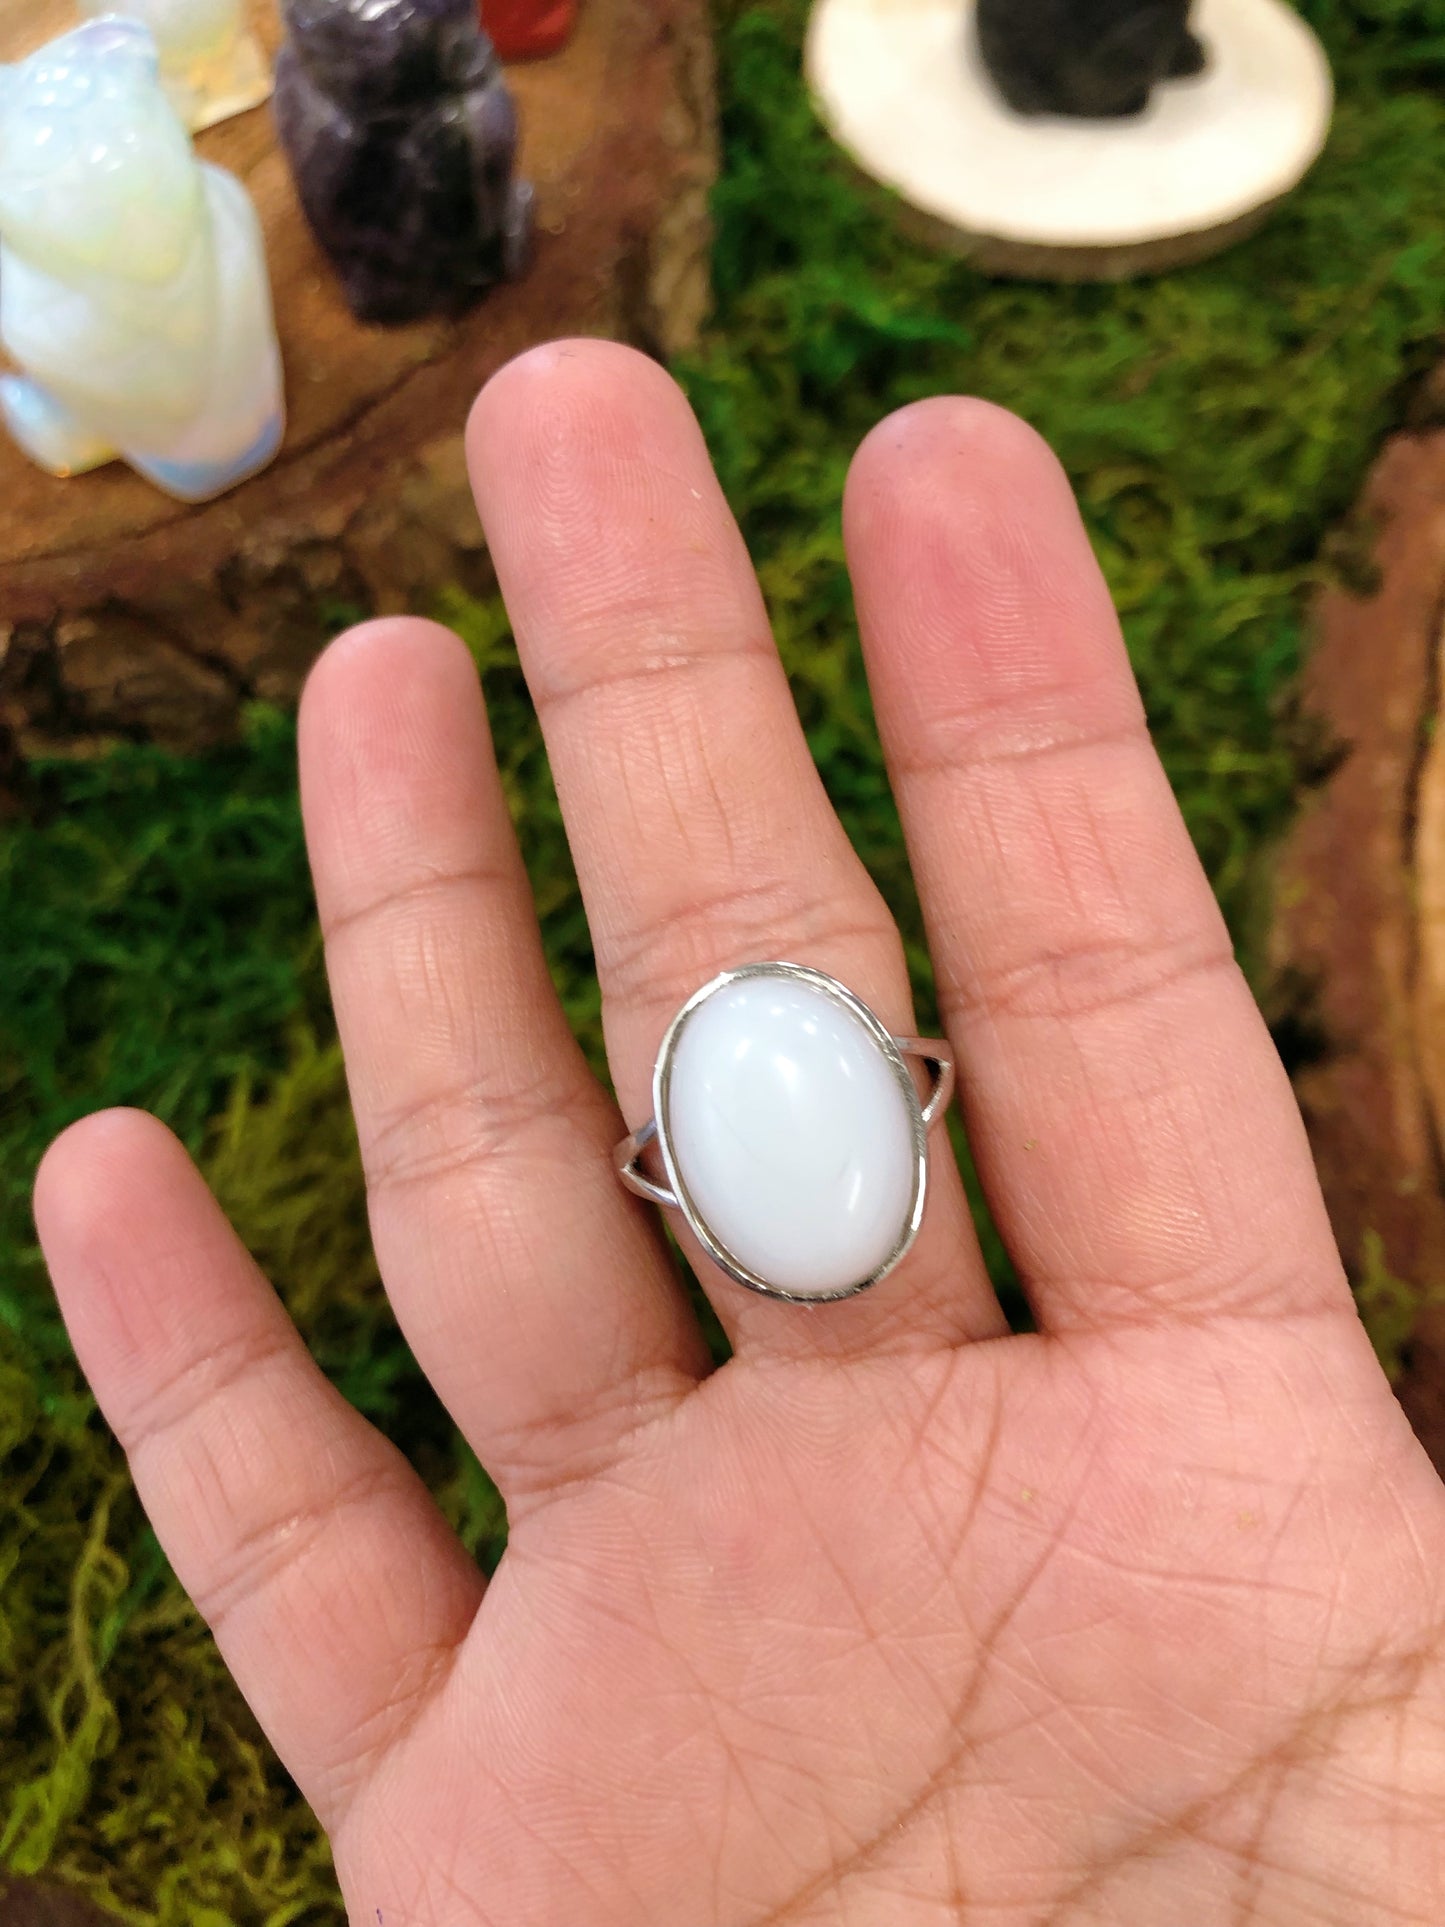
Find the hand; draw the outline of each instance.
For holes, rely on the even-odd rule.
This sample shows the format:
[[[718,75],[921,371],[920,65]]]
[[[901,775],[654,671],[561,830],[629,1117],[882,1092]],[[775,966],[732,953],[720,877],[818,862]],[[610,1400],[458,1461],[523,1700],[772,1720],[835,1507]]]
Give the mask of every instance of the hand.
[[[1038,1318],[1038,1336],[1008,1337],[942,1137],[924,1232],[908,1261],[871,1294],[815,1310],[767,1301],[702,1273],[737,1355],[712,1374],[653,1211],[621,1190],[609,1156],[624,1124],[586,1070],[552,993],[469,659],[453,637],[419,620],[370,623],[327,652],[303,702],[300,779],[382,1273],[414,1352],[506,1497],[511,1543],[487,1591],[407,1465],[326,1385],[174,1140],[135,1113],[90,1118],[54,1146],[37,1181],[37,1217],[72,1337],[163,1541],[269,1733],[330,1832],[354,1927],[1187,1927],[1445,1919],[1445,1502],[1354,1317],[1291,1097],[1153,754],[1110,604],[1058,465],[1028,429],[985,404],[943,399],[886,421],[855,461],[845,518],[871,678],[983,1181]],[[544,726],[596,942],[611,1066],[628,1123],[644,1119],[657,1043],[678,1004],[722,967],[779,956],[817,965],[855,988],[897,1033],[913,1028],[899,938],[823,796],[769,639],[759,593],[684,401],[660,370],[617,347],[571,343],[524,356],[487,387],[470,427],[477,499]]]

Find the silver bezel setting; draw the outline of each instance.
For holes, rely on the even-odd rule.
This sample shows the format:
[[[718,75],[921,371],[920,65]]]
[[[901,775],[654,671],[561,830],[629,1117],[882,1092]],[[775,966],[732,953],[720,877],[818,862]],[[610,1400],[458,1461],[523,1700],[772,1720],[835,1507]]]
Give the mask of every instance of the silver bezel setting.
[[[915,1241],[923,1219],[927,1193],[929,1127],[944,1110],[953,1089],[953,1065],[947,1046],[926,1040],[895,1038],[866,1004],[839,981],[812,967],[783,962],[750,964],[721,973],[691,996],[672,1020],[659,1050],[653,1077],[653,1115],[648,1124],[617,1148],[618,1171],[632,1190],[665,1208],[677,1210],[710,1260],[734,1282],[754,1292],[791,1303],[816,1305],[852,1298],[881,1281],[901,1263]],[[786,1291],[751,1270],[720,1240],[698,1210],[678,1167],[668,1128],[671,1077],[678,1043],[691,1017],[715,995],[734,984],[756,978],[775,978],[803,983],[842,1006],[863,1028],[888,1063],[907,1107],[914,1155],[914,1181],[909,1210],[897,1241],[885,1261],[867,1277],[831,1294],[802,1294]],[[907,1057],[922,1057],[934,1071],[934,1087],[926,1103],[920,1099]],[[656,1140],[667,1179],[666,1187],[651,1180],[640,1168],[641,1153]]]

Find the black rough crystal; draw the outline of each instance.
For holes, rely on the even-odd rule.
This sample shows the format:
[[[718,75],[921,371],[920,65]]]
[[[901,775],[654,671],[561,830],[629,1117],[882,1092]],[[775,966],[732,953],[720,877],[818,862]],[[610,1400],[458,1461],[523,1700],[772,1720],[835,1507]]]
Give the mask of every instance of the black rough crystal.
[[[1199,74],[1207,63],[1206,51],[1188,24],[1193,0],[979,0],[977,18],[979,42],[984,61],[1005,99],[1018,113],[1118,119],[1143,113],[1158,82]]]
[[[308,221],[342,279],[350,308],[363,321],[392,324],[465,311],[493,284],[522,272],[530,243],[531,188],[514,180],[518,120],[493,49],[480,26],[476,0],[281,0],[288,38],[277,61],[275,107],[278,128]]]

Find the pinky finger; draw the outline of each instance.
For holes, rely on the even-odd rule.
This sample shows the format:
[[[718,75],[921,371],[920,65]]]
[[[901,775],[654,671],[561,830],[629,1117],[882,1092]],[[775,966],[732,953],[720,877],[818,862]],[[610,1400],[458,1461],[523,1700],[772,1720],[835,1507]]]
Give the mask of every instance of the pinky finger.
[[[35,1185],[36,1220],[64,1317],[92,1389],[128,1455],[137,1488],[163,1546],[272,1742],[330,1830],[374,1767],[425,1714],[477,1612],[484,1584],[409,1465],[327,1382],[176,1139],[153,1119],[136,1112],[110,1112],[77,1124],[50,1148]]]

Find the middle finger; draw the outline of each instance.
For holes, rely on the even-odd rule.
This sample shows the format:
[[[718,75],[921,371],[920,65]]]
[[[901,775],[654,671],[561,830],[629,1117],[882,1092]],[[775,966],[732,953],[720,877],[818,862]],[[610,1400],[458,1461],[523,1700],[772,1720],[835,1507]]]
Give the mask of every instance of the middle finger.
[[[475,408],[468,438],[474,489],[543,728],[594,937],[612,1072],[626,1117],[639,1125],[651,1109],[651,1073],[661,1039],[680,1004],[722,969],[781,958],[814,966],[844,981],[898,1034],[912,1030],[908,982],[897,930],[828,803],[800,727],[744,546],[712,472],[698,427],[676,385],[645,357],[607,343],[573,342],[529,353],[492,380]],[[888,1344],[940,1343],[1002,1331],[1002,1318],[983,1269],[957,1170],[937,1137],[927,1222],[904,1268],[877,1291],[808,1315],[738,1289],[692,1251],[702,1280],[735,1344],[763,1341],[770,1351],[848,1352]]]

